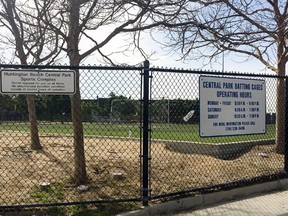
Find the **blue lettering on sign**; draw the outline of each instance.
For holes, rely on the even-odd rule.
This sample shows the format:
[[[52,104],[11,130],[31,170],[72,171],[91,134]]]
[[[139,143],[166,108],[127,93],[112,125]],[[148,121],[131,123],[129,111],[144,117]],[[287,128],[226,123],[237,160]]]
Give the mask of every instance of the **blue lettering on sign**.
[[[223,88],[228,89],[233,89],[233,83],[228,83],[224,82],[223,84]]]
[[[231,101],[222,101],[222,104],[225,105],[231,105]]]
[[[252,84],[252,90],[263,90],[263,85],[261,84]]]
[[[236,101],[235,100],[234,105],[245,105],[246,104],[245,101]]]
[[[246,109],[242,107],[243,108],[235,108],[235,112],[245,112],[246,110]]]
[[[244,114],[234,114],[234,118],[246,118],[246,115]]]
[[[250,90],[250,84],[242,83],[235,83],[235,89],[239,89]]]
[[[249,101],[249,105],[256,106],[258,106],[259,105],[259,101]]]
[[[210,82],[207,81],[203,82],[202,86],[203,84],[203,88],[216,88],[221,89],[221,83],[219,82]]]
[[[250,92],[240,92],[240,98],[252,98],[252,93]]]
[[[241,125],[241,122],[226,122],[226,126],[230,126]]]
[[[259,114],[249,114],[249,117],[252,118],[259,118]]]
[[[250,110],[248,111],[253,112],[259,112],[259,108],[258,107],[254,108],[256,107],[253,107],[248,109]]]
[[[249,122],[242,122],[242,125],[249,125]]]
[[[208,112],[221,112],[221,108],[208,108]]]
[[[218,115],[208,115],[208,119],[217,119],[218,117]]]
[[[217,101],[209,101],[208,100],[207,105],[219,105],[219,102]]]
[[[216,93],[217,97],[225,97],[234,98],[238,98],[238,92],[228,91],[217,91]]]

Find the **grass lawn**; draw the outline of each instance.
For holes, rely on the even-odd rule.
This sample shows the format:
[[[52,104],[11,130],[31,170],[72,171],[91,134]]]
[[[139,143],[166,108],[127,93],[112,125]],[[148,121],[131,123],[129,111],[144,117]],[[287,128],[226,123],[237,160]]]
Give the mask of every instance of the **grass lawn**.
[[[201,138],[199,135],[199,129],[198,125],[178,124],[151,124],[151,139],[170,140],[200,142],[213,143],[230,142],[252,140],[267,139],[271,139],[275,138],[275,125],[267,125],[265,134],[234,136],[215,137],[209,138]],[[88,136],[98,136],[121,137],[125,137],[140,138],[140,126],[137,124],[110,124],[88,123],[83,123],[84,130],[84,134]],[[43,134],[72,135],[73,131],[72,124],[68,123],[61,124],[60,122],[39,122],[39,133]],[[2,122],[0,125],[0,131],[29,132],[29,123],[9,122]]]

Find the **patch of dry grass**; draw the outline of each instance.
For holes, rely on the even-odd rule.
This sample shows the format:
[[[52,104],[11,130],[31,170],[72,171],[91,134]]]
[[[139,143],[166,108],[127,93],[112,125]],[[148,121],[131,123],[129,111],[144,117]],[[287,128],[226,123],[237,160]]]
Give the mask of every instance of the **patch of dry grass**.
[[[85,138],[85,147],[87,171],[89,178],[87,191],[79,191],[73,183],[72,177],[73,169],[73,137],[41,136],[41,142],[44,150],[34,151],[29,150],[29,134],[0,133],[0,158],[1,164],[0,185],[1,189],[0,200],[2,205],[38,203],[55,201],[54,194],[49,194],[46,201],[35,196],[35,191],[40,190],[39,186],[40,182],[48,182],[62,187],[63,195],[56,201],[74,201],[89,200],[135,198],[140,197],[140,141],[129,139]],[[157,142],[151,144],[151,194],[156,195],[178,191],[182,189],[188,189],[213,185],[275,173],[283,169],[284,157],[275,153],[274,145],[256,146],[247,153],[233,160],[222,160],[210,156],[195,154],[186,154],[170,151],[165,147],[165,143]]]

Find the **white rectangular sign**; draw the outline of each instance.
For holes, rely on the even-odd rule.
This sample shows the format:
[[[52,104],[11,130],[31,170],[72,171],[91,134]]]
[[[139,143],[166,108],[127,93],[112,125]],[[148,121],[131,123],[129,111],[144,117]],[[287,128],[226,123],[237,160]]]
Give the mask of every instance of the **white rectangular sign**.
[[[52,94],[56,95],[67,94],[74,94],[76,90],[76,78],[75,71],[66,70],[66,71],[62,70],[58,71],[40,70],[1,70],[1,93],[6,94]]]
[[[200,136],[202,137],[221,136],[234,135],[257,134],[266,133],[266,88],[264,80],[230,78],[217,77],[200,76],[199,80],[200,110]]]

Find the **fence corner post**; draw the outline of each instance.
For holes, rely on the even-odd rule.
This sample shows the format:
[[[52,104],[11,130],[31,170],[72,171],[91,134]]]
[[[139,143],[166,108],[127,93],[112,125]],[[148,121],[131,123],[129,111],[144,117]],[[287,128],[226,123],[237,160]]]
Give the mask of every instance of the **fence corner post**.
[[[149,62],[150,61],[146,60],[144,62],[143,76],[144,74],[143,85],[143,128],[142,132],[143,132],[142,138],[143,140],[142,145],[143,143],[142,150],[143,150],[142,155],[142,202],[143,206],[148,206],[149,196],[149,93]]]

